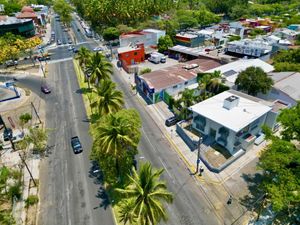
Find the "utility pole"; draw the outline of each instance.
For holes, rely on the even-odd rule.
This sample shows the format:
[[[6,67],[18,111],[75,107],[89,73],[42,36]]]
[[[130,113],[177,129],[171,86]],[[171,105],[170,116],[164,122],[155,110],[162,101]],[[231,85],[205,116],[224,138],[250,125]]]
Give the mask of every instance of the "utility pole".
[[[28,166],[25,160],[21,155],[20,152],[18,153],[21,160],[24,164],[33,182],[36,187],[37,185]],[[16,151],[15,146],[13,142],[12,138],[9,134],[9,140],[11,144],[13,151]],[[1,116],[0,114],[0,121],[3,125],[5,130],[7,129],[6,125]]]
[[[31,104],[31,105],[34,110],[37,117],[40,123],[42,123],[41,119],[40,118],[34,105],[32,101]]]
[[[197,160],[196,170],[195,174],[197,174],[199,170],[200,158],[200,154],[201,146],[203,139],[202,135],[201,137],[199,137],[198,145]]]

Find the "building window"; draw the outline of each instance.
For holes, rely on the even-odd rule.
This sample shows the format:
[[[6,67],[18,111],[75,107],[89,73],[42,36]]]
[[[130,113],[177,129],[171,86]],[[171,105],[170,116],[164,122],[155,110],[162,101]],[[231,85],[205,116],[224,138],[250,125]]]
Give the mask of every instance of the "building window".
[[[174,85],[173,88],[174,89],[178,87],[178,85]]]
[[[204,132],[206,124],[206,118],[202,116],[198,115],[195,117],[194,118],[194,123],[196,124],[196,128]]]
[[[135,57],[138,53],[136,52],[134,52]]]
[[[187,85],[188,83],[188,81],[184,82],[184,85]]]

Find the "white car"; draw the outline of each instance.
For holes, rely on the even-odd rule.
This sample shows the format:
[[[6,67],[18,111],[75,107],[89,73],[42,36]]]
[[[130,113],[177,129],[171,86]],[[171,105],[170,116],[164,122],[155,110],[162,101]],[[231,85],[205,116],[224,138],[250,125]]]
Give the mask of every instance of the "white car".
[[[101,47],[97,47],[93,49],[94,52],[103,51],[103,48]]]
[[[72,45],[71,44],[68,48],[69,51],[73,51],[74,50],[74,46]]]

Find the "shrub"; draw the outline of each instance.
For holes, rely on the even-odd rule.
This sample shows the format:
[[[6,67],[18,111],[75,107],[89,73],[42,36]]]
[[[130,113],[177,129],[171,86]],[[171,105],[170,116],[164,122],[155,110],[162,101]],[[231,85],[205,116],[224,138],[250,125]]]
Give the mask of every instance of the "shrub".
[[[28,207],[37,203],[38,203],[39,199],[38,200],[38,196],[34,195],[29,195],[27,199],[25,201],[25,205],[26,203],[25,207],[28,208]]]
[[[150,73],[152,70],[149,68],[145,68],[140,71],[140,75],[147,73]]]

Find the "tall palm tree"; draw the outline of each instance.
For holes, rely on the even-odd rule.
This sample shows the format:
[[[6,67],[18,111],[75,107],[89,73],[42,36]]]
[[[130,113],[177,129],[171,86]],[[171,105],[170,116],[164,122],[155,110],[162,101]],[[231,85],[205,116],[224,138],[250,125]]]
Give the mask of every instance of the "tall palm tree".
[[[105,56],[101,53],[97,52],[96,53],[91,55],[91,57],[86,66],[86,73],[90,75],[91,81],[95,84],[101,80],[105,79],[109,79],[111,74],[112,74],[112,64],[106,60]]]
[[[97,101],[95,105],[99,106],[98,107],[98,111],[99,115],[105,115],[111,113],[116,112],[122,108],[124,103],[123,97],[123,93],[121,91],[117,90],[116,89],[116,84],[110,80],[100,80],[99,85],[100,86],[96,86],[93,90],[97,95]]]
[[[129,155],[133,156],[136,152],[140,137],[141,120],[137,111],[132,109],[126,110],[125,109],[113,114],[109,114],[103,117],[95,124],[94,133],[94,143],[92,153],[92,158],[100,162],[104,155],[108,155],[114,158],[115,164],[116,172],[119,177],[120,175],[120,163],[126,166],[126,163],[133,163],[122,159],[126,158]]]
[[[91,51],[85,47],[80,47],[77,54],[76,53],[75,60],[76,58],[79,62],[80,67],[84,70],[85,70],[85,66],[86,66],[89,60],[91,55]]]
[[[142,164],[138,173],[133,167],[132,176],[129,176],[130,184],[126,188],[122,189],[117,189],[115,190],[124,196],[125,201],[134,201],[134,204],[124,204],[127,208],[126,210],[130,215],[134,214],[139,225],[154,225],[158,224],[162,220],[167,221],[167,216],[166,211],[163,205],[163,202],[170,203],[173,201],[173,196],[167,189],[165,182],[161,181],[160,177],[164,170],[163,169],[157,170],[152,168],[151,164],[147,162],[148,163]],[[128,210],[128,206],[132,206],[131,210]],[[122,203],[121,207],[124,207]],[[124,217],[122,217],[125,223]]]

